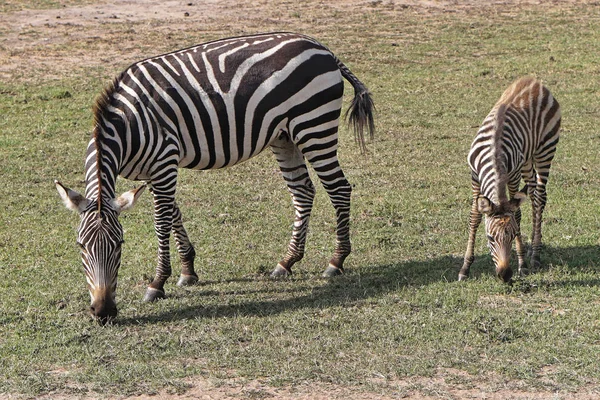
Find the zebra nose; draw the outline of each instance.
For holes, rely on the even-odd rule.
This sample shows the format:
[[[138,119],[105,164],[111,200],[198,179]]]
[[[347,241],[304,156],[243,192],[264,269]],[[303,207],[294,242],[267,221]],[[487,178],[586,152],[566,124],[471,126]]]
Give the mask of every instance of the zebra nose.
[[[90,308],[90,312],[100,325],[104,325],[113,320],[117,315],[117,308],[115,303],[110,299],[106,300],[97,300],[93,302]]]
[[[499,263],[496,267],[496,276],[504,282],[506,283],[509,282],[513,274],[512,270],[509,265],[507,261],[506,263]]]

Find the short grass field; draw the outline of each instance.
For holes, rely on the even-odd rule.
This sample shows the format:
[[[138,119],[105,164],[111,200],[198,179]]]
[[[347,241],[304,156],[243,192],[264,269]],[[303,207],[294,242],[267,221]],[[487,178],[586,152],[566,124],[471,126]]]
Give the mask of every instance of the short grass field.
[[[416,393],[434,398],[457,398],[430,383],[441,377],[448,387],[490,393],[505,390],[561,396],[600,395],[600,214],[600,7],[597,3],[555,2],[551,5],[505,4],[426,8],[411,1],[404,5],[387,1],[334,3],[265,0],[219,16],[157,21],[125,21],[95,25],[93,37],[80,25],[34,25],[20,32],[18,46],[1,45],[4,66],[21,62],[19,68],[4,68],[0,85],[0,396],[35,397],[51,394],[105,397],[185,392],[195,375],[220,383],[232,378],[258,380],[276,388],[304,384],[336,384],[359,392],[401,397]],[[345,123],[340,131],[340,163],[353,186],[352,231],[353,252],[346,262],[347,274],[327,281],[319,277],[334,249],[334,210],[313,173],[317,193],[306,252],[290,279],[274,281],[267,277],[287,248],[293,217],[292,202],[270,151],[232,169],[203,172],[181,171],[178,198],[186,226],[196,248],[200,285],[184,289],[175,285],[180,263],[173,249],[174,276],[166,286],[168,299],[150,304],[141,300],[155,269],[157,244],[152,223],[151,195],[145,193],[135,208],[121,217],[125,238],[117,299],[120,315],[113,325],[99,326],[88,316],[89,298],[75,240],[79,218],[61,205],[53,179],[83,192],[83,156],[92,126],[91,106],[103,87],[122,69],[138,59],[224,36],[275,30],[300,31],[320,39],[370,88],[376,103],[376,136],[362,155]],[[466,156],[478,126],[509,83],[524,74],[542,78],[563,108],[563,129],[548,187],[548,203],[544,216],[542,270],[508,285],[496,280],[481,226],[470,281],[456,282],[466,245],[471,192]],[[86,7],[93,1],[37,1],[0,2],[0,12],[8,18],[36,7],[45,12],[67,7]],[[525,237],[531,236],[531,205],[525,204],[522,228]],[[136,187],[136,182],[119,180],[120,192]],[[347,84],[345,106],[349,104],[352,90]],[[0,28],[0,37],[11,35],[9,28]]]

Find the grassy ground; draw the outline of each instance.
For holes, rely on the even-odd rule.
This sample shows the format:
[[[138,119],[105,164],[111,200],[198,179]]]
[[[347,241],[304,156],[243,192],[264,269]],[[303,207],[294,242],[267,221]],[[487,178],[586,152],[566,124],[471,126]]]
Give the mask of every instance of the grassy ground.
[[[61,206],[52,182],[54,178],[83,191],[83,156],[91,124],[90,105],[108,79],[134,59],[125,53],[102,64],[65,66],[49,80],[40,69],[0,83],[0,379],[0,392],[34,396],[55,391],[70,394],[120,395],[185,390],[183,378],[199,374],[216,380],[233,376],[263,380],[273,385],[292,385],[304,382],[333,382],[381,393],[398,393],[398,382],[407,377],[442,376],[457,387],[482,387],[491,392],[507,386],[551,393],[598,392],[600,343],[598,212],[600,193],[598,117],[600,6],[578,5],[473,8],[453,13],[387,6],[381,2],[352,13],[310,2],[302,9],[285,2],[262,19],[242,16],[227,26],[216,18],[200,29],[188,22],[164,37],[168,24],[126,23],[106,28],[105,40],[60,42],[32,50],[57,55],[106,49],[119,36],[138,42],[124,44],[149,55],[222,36],[267,30],[300,30],[324,41],[372,91],[377,105],[377,137],[368,155],[361,155],[346,127],[341,134],[340,162],[354,187],[352,236],[354,248],[345,276],[329,281],[318,279],[334,247],[334,212],[319,184],[306,256],[291,279],[274,282],[266,277],[286,250],[293,216],[291,202],[272,155],[265,154],[233,169],[207,172],[182,171],[178,196],[186,225],[197,250],[201,285],[183,290],[171,279],[166,287],[169,299],[150,305],[141,301],[147,282],[154,272],[156,244],[152,223],[150,196],[145,195],[135,209],[121,217],[126,236],[118,292],[119,318],[116,324],[100,328],[86,316],[89,300],[74,238],[79,219]],[[507,85],[522,74],[542,77],[563,107],[563,130],[548,189],[549,197],[544,226],[543,271],[508,286],[497,281],[480,231],[471,281],[455,282],[466,244],[470,189],[466,154],[477,127]],[[523,233],[530,235],[530,205],[524,207]],[[135,183],[120,181],[120,190],[131,189]],[[18,6],[7,1],[4,13]]]

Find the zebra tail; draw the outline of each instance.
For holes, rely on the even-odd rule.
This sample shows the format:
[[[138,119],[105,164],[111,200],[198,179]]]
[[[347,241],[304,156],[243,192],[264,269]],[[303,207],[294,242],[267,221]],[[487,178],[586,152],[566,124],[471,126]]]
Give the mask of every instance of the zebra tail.
[[[359,145],[361,152],[366,153],[365,134],[365,130],[367,131],[370,139],[373,140],[375,130],[373,113],[375,109],[373,100],[370,93],[367,88],[340,60],[336,58],[337,63],[343,77],[350,82],[354,89],[355,94],[350,106],[345,113],[345,117],[353,127],[354,131],[355,140]]]

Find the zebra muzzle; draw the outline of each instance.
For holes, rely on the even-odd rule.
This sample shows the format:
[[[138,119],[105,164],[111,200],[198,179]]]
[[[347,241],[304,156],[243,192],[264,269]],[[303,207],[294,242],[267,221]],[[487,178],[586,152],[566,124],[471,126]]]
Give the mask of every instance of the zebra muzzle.
[[[498,264],[496,267],[496,276],[504,282],[506,283],[510,281],[512,277],[513,273],[512,269],[511,269],[509,264],[507,263]]]
[[[118,312],[116,304],[113,298],[112,293],[108,290],[96,289],[93,294],[93,300],[90,307],[90,312],[93,317],[102,325],[106,324],[116,317]]]

